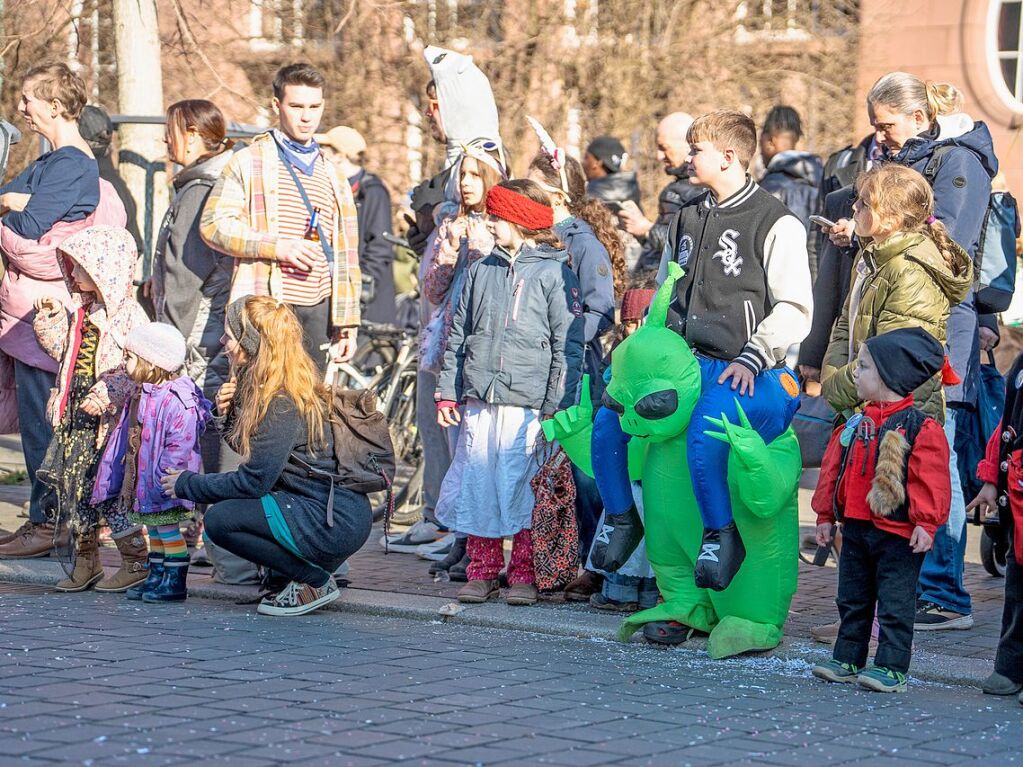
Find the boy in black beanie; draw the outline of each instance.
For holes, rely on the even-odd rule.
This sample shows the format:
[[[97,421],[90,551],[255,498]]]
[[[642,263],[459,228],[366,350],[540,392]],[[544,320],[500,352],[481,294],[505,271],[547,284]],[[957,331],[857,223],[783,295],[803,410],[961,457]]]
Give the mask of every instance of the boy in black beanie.
[[[911,653],[917,581],[926,551],[930,549],[936,529],[947,521],[951,500],[948,445],[942,426],[913,405],[912,391],[940,371],[949,374],[942,345],[924,329],[913,327],[895,330],[866,340],[860,349],[853,379],[866,408],[834,432],[824,457],[812,505],[817,514],[817,541],[820,546],[829,544],[836,521],[842,525],[843,545],[839,566],[838,608],[842,620],[832,659],[813,668],[814,676],[832,682],[858,682],[862,687],[881,692],[905,692]],[[879,627],[879,640],[873,666],[865,668],[875,609]]]

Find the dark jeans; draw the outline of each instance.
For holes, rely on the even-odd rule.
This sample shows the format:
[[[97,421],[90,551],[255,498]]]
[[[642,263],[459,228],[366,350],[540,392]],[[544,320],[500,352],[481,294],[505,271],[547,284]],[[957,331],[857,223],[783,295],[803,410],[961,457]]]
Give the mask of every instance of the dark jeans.
[[[573,464],[572,471],[576,489],[576,498],[575,507],[577,520],[581,561],[586,563],[599,519],[603,510],[603,506],[596,481],[592,478],[586,475]]]
[[[56,385],[56,374],[33,367],[14,359],[17,396],[17,406],[24,459],[31,488],[29,517],[32,523],[41,524],[47,521],[46,508],[48,504],[46,496],[52,494],[49,487],[35,480],[36,470],[41,466],[53,434],[53,429],[46,417],[45,410],[51,391]]]
[[[234,499],[219,502],[208,507],[204,517],[205,533],[213,543],[244,559],[283,574],[291,580],[319,588],[325,584],[329,576],[322,570],[294,555],[274,538],[267,521],[261,499]]]
[[[328,298],[315,305],[309,306],[290,305],[303,328],[303,347],[316,363],[321,372],[326,372],[327,350],[319,348],[330,342],[330,299]]]
[[[1006,558],[1005,591],[1000,637],[995,658],[995,671],[1018,683],[1023,683],[1023,566],[1018,565],[1013,553],[1012,532],[1010,532],[1010,541],[1009,552]],[[1012,525],[1012,519],[1006,519],[1006,524]],[[1023,546],[1023,540],[1014,545]]]
[[[843,541],[839,567],[839,579],[837,603],[842,618],[834,653],[835,660],[863,668],[866,664],[875,608],[879,627],[879,641],[874,664],[902,673],[908,672],[911,656],[914,620],[916,611],[916,585],[925,555],[911,552],[908,539],[876,528],[869,522],[849,519],[843,526]]]

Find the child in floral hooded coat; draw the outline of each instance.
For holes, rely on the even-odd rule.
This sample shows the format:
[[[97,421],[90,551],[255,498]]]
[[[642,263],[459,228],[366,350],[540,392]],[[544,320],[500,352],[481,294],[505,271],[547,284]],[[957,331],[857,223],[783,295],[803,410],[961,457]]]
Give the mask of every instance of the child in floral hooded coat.
[[[76,307],[71,317],[59,298],[42,298],[36,301],[37,312],[33,325],[41,347],[60,363],[56,389],[46,410],[56,432],[39,473],[41,480],[54,488],[59,508],[65,510],[75,536],[76,559],[73,574],[56,585],[57,591],[82,592],[95,584],[98,591],[123,591],[148,577],[145,565],[147,552],[140,525],[132,524],[116,500],[94,506],[90,502],[97,466],[108,433],[135,386],[124,369],[124,344],[131,328],[148,320],[134,298],[132,282],[137,258],[135,243],[126,229],[112,226],[92,226],[65,240],[59,247],[61,271]],[[105,580],[99,559],[97,529],[100,516],[105,517],[122,557],[122,566],[114,576]]]

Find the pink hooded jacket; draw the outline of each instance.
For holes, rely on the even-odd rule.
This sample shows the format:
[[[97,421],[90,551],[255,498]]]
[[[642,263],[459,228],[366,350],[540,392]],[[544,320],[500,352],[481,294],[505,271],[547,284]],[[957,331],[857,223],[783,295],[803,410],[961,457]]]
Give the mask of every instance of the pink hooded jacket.
[[[45,352],[37,341],[33,328],[34,301],[42,297],[56,297],[71,309],[73,305],[58,264],[57,248],[64,239],[94,224],[124,226],[127,220],[125,209],[113,186],[100,178],[100,201],[95,211],[84,220],[76,222],[57,222],[39,241],[22,238],[0,222],[0,244],[6,268],[0,283],[0,434],[17,433],[19,428],[14,376],[14,359],[49,372],[57,372],[57,361]]]
[[[40,346],[54,359],[60,361],[56,390],[47,407],[47,414],[54,426],[58,424],[65,410],[76,358],[81,341],[82,327],[86,318],[99,329],[99,341],[96,354],[96,382],[90,392],[99,397],[105,408],[97,437],[97,445],[101,445],[116,416],[135,386],[123,367],[124,345],[127,335],[135,325],[145,323],[148,319],[134,297],[133,282],[137,258],[134,240],[125,228],[111,226],[92,226],[62,241],[59,250],[68,257],[58,260],[75,307],[71,316],[65,312],[48,315],[36,313],[34,327]],[[85,304],[71,277],[69,260],[79,263],[97,286],[96,299]]]

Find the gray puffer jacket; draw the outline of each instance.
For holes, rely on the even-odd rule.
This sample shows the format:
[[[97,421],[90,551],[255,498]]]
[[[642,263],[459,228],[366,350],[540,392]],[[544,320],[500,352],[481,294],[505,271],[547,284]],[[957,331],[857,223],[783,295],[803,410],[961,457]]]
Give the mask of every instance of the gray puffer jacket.
[[[207,371],[209,364],[223,350],[220,341],[224,331],[224,313],[229,295],[234,259],[218,252],[205,243],[198,232],[199,219],[208,196],[232,155],[231,151],[224,152],[184,168],[174,179],[174,196],[163,220],[156,245],[153,272],[153,296],[158,321],[172,324],[185,336],[187,343],[186,371],[207,394],[220,386],[222,375]]]
[[[534,248],[524,245],[513,258],[500,247],[470,267],[448,340],[438,388],[438,399],[459,402],[472,398],[489,403],[538,409],[545,415],[577,403],[583,358],[584,326],[578,281],[568,264],[567,251],[542,245]]]

